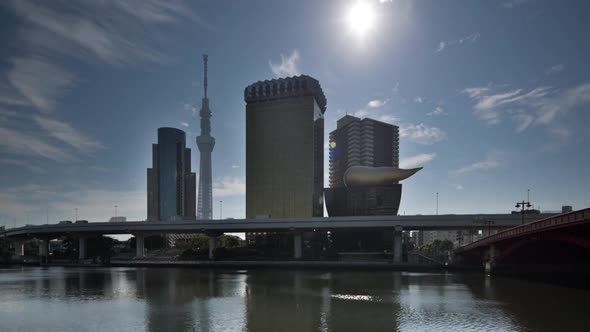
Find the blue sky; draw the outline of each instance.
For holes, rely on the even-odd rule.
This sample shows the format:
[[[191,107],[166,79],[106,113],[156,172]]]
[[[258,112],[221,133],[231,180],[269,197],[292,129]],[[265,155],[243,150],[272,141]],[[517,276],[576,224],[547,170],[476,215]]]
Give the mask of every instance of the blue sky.
[[[208,53],[213,134],[217,142],[213,154],[214,218],[219,217],[219,201],[223,199],[223,217],[244,217],[245,106],[242,89],[254,81],[305,73],[319,79],[328,100],[325,135],[335,128],[336,120],[347,113],[400,125],[402,167],[423,166],[424,170],[405,181],[400,214],[435,213],[435,193],[440,192],[439,211],[445,213],[507,212],[531,189],[531,202],[543,210],[557,210],[566,203],[578,208],[589,207],[590,177],[587,172],[590,110],[590,43],[585,32],[590,31],[589,6],[586,1],[538,1],[528,0],[478,1],[365,0],[375,13],[372,27],[362,35],[355,33],[347,15],[357,1],[89,1],[2,1],[0,12],[0,226],[35,224],[73,218],[77,207],[79,218],[103,222],[113,215],[116,204],[119,214],[135,220],[146,218],[146,168],[151,167],[151,144],[156,142],[156,128],[170,125],[185,130],[193,152],[193,165],[199,165],[194,140],[199,131],[197,113],[202,95],[202,53]]]

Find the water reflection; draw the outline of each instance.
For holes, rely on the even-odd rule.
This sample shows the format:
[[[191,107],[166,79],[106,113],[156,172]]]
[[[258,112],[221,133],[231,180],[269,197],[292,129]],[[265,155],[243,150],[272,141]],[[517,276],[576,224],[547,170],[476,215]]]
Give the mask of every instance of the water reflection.
[[[524,331],[584,330],[590,321],[584,310],[590,303],[589,292],[548,285],[474,275],[435,274],[387,272],[335,272],[267,270],[235,271],[153,268],[76,269],[72,268],[19,268],[0,270],[0,330],[34,330],[93,331],[97,330],[196,331],[470,331]]]

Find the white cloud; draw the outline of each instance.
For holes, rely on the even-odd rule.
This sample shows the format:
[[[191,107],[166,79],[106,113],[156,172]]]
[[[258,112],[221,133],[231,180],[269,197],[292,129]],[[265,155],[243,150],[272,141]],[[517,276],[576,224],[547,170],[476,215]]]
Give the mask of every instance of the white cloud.
[[[416,167],[422,165],[431,161],[436,157],[436,153],[432,153],[428,154],[420,154],[415,156],[404,158],[403,157],[400,161],[399,167],[402,168],[411,168]]]
[[[440,52],[449,47],[462,45],[468,43],[474,43],[478,40],[481,35],[478,33],[472,33],[470,34],[458,39],[445,41],[440,41],[436,50],[436,52]]]
[[[245,195],[245,177],[236,177],[226,176],[218,180],[213,183],[213,197],[225,197],[241,195]]]
[[[438,128],[429,126],[422,123],[417,125],[413,124],[403,124],[400,128],[400,136],[403,138],[407,138],[414,143],[428,145],[445,140],[447,136],[445,132]]]
[[[506,155],[503,151],[497,150],[491,150],[487,155],[485,160],[475,162],[468,165],[462,167],[453,172],[453,173],[458,175],[473,172],[479,171],[483,171],[497,168],[502,165],[502,160],[506,160]]]
[[[68,71],[46,60],[35,57],[27,57],[23,58],[17,58],[12,60],[13,66],[8,73],[8,78],[11,85],[15,88],[33,105],[39,110],[43,112],[48,112],[53,109],[58,99],[64,94],[64,90],[70,87],[74,81],[75,76]]]
[[[462,185],[458,184],[454,184],[453,187],[457,190],[463,190],[464,188]]]
[[[104,149],[104,146],[98,141],[92,140],[76,130],[66,123],[45,117],[35,116],[34,119],[40,127],[47,131],[51,136],[83,152],[92,152],[100,149]]]
[[[436,106],[434,110],[426,114],[429,116],[444,115],[448,115],[445,111],[443,107],[439,106]]]
[[[189,127],[189,124],[186,122],[180,122],[181,125],[185,127]]]
[[[300,74],[298,67],[298,63],[300,59],[299,51],[294,50],[290,55],[286,57],[281,53],[281,63],[277,64],[273,64],[272,61],[269,61],[270,68],[276,77],[295,76]]]
[[[548,75],[556,74],[559,73],[564,70],[565,66],[562,64],[556,64],[546,69],[545,72]]]
[[[378,108],[383,106],[389,101],[387,100],[381,100],[375,99],[377,100],[372,100],[368,102],[367,106],[371,108]]]
[[[378,116],[377,119],[379,121],[387,123],[393,124],[399,121],[399,118],[393,116],[388,114],[383,114],[385,115]]]
[[[417,103],[422,103],[424,102],[424,98],[420,96],[416,96],[414,99],[414,102]]]

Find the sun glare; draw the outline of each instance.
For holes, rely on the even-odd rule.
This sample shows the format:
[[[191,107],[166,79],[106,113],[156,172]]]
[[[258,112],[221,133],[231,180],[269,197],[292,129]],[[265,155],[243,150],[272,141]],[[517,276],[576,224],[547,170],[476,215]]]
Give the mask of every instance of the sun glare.
[[[376,19],[375,11],[373,6],[366,1],[358,1],[350,7],[348,13],[347,18],[349,29],[358,37],[363,37],[370,31],[375,27]]]

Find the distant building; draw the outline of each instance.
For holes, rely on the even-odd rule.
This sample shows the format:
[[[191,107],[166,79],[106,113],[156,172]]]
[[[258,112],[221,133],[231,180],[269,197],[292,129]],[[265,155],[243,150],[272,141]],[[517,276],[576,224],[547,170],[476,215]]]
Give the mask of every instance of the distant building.
[[[560,212],[564,213],[568,213],[573,211],[573,207],[568,205],[564,205],[563,207],[562,205],[562,211]]]
[[[323,216],[323,187],[324,113],[326,109],[326,99],[318,81],[311,77],[303,75],[294,77],[258,82],[245,88],[246,114],[246,217],[269,216],[274,218]]]
[[[126,222],[127,220],[128,219],[124,216],[114,216],[109,219],[109,222]]]
[[[184,131],[174,128],[158,128],[158,144],[153,144],[153,167],[147,169],[147,192],[148,220],[194,219],[196,210],[196,176],[191,171],[191,150],[186,147],[186,136]]]
[[[330,188],[325,189],[326,208],[330,216],[369,215],[397,215],[401,197],[401,184],[394,180],[396,176],[402,176],[405,171],[399,169],[399,128],[394,125],[367,118],[361,119],[350,115],[346,115],[337,121],[337,128],[330,133],[329,152],[330,163],[329,170],[329,180]],[[376,175],[383,179],[392,179],[381,184],[361,184],[365,181]],[[358,179],[357,184],[353,186],[346,182],[347,177],[351,179]],[[359,176],[350,176],[353,168]]]

